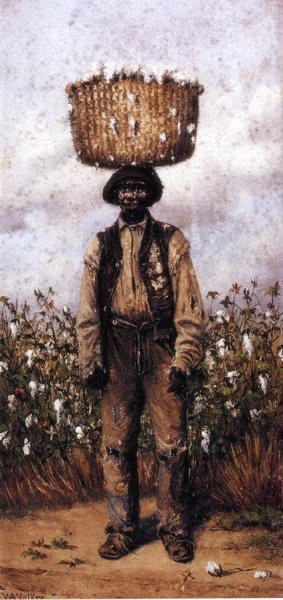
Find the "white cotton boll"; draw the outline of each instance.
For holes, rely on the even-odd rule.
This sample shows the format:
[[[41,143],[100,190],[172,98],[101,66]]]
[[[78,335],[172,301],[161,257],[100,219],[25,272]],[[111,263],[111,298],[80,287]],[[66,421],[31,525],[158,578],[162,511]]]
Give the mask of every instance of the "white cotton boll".
[[[206,426],[202,431],[201,434],[202,437],[201,444],[202,449],[208,454],[209,453],[209,449],[210,437],[211,436],[210,431]]]
[[[27,439],[29,438],[25,438],[23,448],[23,454],[27,456],[30,454],[31,448],[31,444],[29,440]]]
[[[75,429],[75,431],[77,435],[77,439],[82,439],[84,438],[84,434],[83,430],[81,426],[77,426]]]
[[[25,424],[28,429],[32,424],[33,422],[33,416],[34,415],[30,414],[25,418]]]
[[[221,323],[222,323],[223,320],[225,316],[225,312],[224,311],[220,309],[221,310],[216,311],[216,322]]]
[[[259,410],[255,408],[250,410],[250,414],[252,421],[255,421],[259,419],[261,414],[261,410]]]
[[[195,397],[194,407],[193,411],[195,415],[196,415],[200,414],[205,405],[205,398],[204,396],[200,394]]]
[[[131,134],[133,135],[131,136],[135,136],[136,130],[135,132],[136,128],[136,121],[134,117],[132,116],[131,115],[128,119],[128,123],[130,126],[132,130]]]
[[[205,569],[207,573],[213,576],[221,576],[223,572],[221,565],[213,561],[208,561],[206,565]]]
[[[205,362],[208,368],[208,369],[212,369],[214,367],[215,363],[215,361],[210,350],[207,350],[205,354]]]
[[[162,83],[164,72],[164,68],[162,67],[158,67],[157,65],[152,69],[151,76],[152,77],[157,80],[158,83]]]
[[[114,161],[114,156],[113,155],[109,155],[109,158],[108,156],[109,160]]]
[[[159,139],[161,143],[164,143],[166,141],[167,137],[165,133],[166,132],[161,132],[159,135]]]
[[[240,373],[236,370],[232,370],[227,372],[227,376],[230,382],[233,383],[240,375]]]
[[[283,347],[281,348],[280,348],[277,354],[278,358],[282,360],[283,360]]]
[[[252,341],[248,334],[246,332],[243,336],[243,349],[248,353],[249,357],[251,357],[253,350],[253,346]]]
[[[65,402],[61,399],[55,399],[54,403],[53,404],[54,408],[56,412],[61,412],[63,406],[63,402]]]
[[[134,104],[136,101],[136,95],[133,93],[128,92],[127,97],[127,98],[130,102]]]
[[[169,107],[169,112],[170,112],[172,116],[176,116],[177,114],[177,109],[175,107],[171,107],[170,109]]]
[[[11,442],[12,438],[11,434],[7,431],[5,431],[0,433],[0,440],[5,448],[8,448]]]
[[[234,408],[234,405],[232,401],[230,400],[229,400],[225,402],[225,405],[228,410],[229,408],[229,410]]]
[[[117,135],[116,126],[117,123],[117,119],[115,117],[111,117],[109,122],[111,130],[114,135]]]
[[[267,579],[271,578],[272,574],[272,572],[271,571],[267,571],[263,570],[265,571],[256,571],[254,574],[254,578],[261,579]]]
[[[265,378],[261,373],[258,378],[260,386],[264,394],[266,394],[267,390],[267,385],[268,379],[267,375]]]
[[[70,311],[67,305],[64,305],[63,308],[63,314],[66,316],[68,316],[70,312]]]
[[[3,372],[8,370],[8,364],[6,362],[0,361],[0,373],[4,373]]]
[[[111,81],[116,70],[117,70],[116,66],[113,62],[107,61],[107,65],[102,65],[104,78],[108,81]]]
[[[25,356],[27,357],[27,364],[29,368],[33,365],[32,364],[33,351],[34,350],[30,349],[25,352]]]
[[[7,433],[7,434],[2,441],[3,446],[7,449],[9,446],[12,440],[12,437],[10,433]]]
[[[223,357],[225,356],[226,344],[226,342],[224,338],[222,338],[216,342],[216,345],[218,349],[218,354]]]
[[[216,311],[216,322],[221,323],[225,320],[227,322],[229,322],[230,316],[224,311],[220,309],[221,310]]]
[[[16,407],[17,403],[15,396],[15,395],[11,394],[13,395],[8,395],[7,399],[8,401],[8,405],[9,409],[14,409]]]
[[[187,127],[187,131],[190,135],[195,129],[195,127],[194,123],[190,123]]]
[[[144,82],[146,83],[150,83],[152,79],[152,75],[147,72],[143,72],[142,75],[143,73]]]
[[[182,84],[184,84],[190,81],[190,75],[188,71],[184,69],[176,69],[172,72],[172,76],[174,76],[175,81],[177,81]]]
[[[31,396],[34,398],[36,394],[37,390],[37,382],[32,380],[29,382],[29,386],[28,386],[30,390]]]
[[[19,325],[20,324],[13,322],[12,321],[9,325],[10,330],[13,337],[16,337],[17,335],[17,333]]]

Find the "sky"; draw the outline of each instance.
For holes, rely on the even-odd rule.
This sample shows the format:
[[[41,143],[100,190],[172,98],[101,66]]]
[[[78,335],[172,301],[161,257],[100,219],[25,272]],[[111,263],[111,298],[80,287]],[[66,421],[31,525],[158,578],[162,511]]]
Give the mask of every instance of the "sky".
[[[279,0],[178,0],[108,1],[70,0],[1,0],[1,149],[0,294],[15,300],[33,302],[35,287],[45,292],[52,286],[57,304],[67,304],[76,312],[85,250],[92,236],[117,218],[117,209],[102,202],[102,188],[114,171],[83,165],[77,160],[72,143],[68,114],[68,98],[64,90],[67,83],[92,74],[102,63],[110,70],[140,66],[147,71],[185,70],[192,80],[198,79],[205,89],[199,99],[200,111],[196,148],[192,158],[181,163],[156,169],[164,185],[162,200],[151,209],[154,217],[180,227],[191,243],[191,253],[204,298],[209,290],[216,290],[225,295],[234,281],[248,288],[251,278],[257,277],[262,290],[282,277],[282,177],[281,173],[282,144],[280,80]]]

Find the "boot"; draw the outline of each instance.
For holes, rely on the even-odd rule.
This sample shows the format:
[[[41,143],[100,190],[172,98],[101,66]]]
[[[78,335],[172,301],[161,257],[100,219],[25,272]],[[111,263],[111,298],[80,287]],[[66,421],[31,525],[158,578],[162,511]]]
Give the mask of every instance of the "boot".
[[[123,556],[133,551],[136,546],[135,537],[133,534],[122,532],[124,531],[115,531],[111,526],[106,528],[107,538],[105,542],[99,547],[98,552],[101,557],[105,559],[113,560],[118,559]]]
[[[184,563],[192,561],[194,556],[194,543],[186,537],[181,536],[165,530],[161,528],[159,534],[160,532],[160,537],[170,559],[175,560],[173,561]]]

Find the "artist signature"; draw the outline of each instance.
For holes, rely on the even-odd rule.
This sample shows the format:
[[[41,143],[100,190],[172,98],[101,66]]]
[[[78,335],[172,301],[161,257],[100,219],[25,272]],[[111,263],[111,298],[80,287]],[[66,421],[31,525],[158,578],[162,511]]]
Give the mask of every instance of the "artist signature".
[[[4,599],[5,600],[44,600],[45,596],[42,595],[38,595],[31,592],[18,592],[12,593],[1,591],[0,594],[0,598]]]

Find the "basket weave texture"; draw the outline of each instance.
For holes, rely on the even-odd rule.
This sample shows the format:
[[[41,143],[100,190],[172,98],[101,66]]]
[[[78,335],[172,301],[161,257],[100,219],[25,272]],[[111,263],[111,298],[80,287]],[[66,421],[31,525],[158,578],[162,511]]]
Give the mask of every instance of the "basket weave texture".
[[[66,89],[71,105],[70,120],[75,151],[82,162],[93,165],[114,168],[126,165],[166,165],[189,158],[193,152],[195,144],[198,118],[198,96],[204,89],[196,83],[181,84],[170,79],[161,83],[155,80],[145,81],[142,77],[136,76],[129,77],[123,76],[109,82],[102,77],[94,77],[90,80],[67,85]]]

